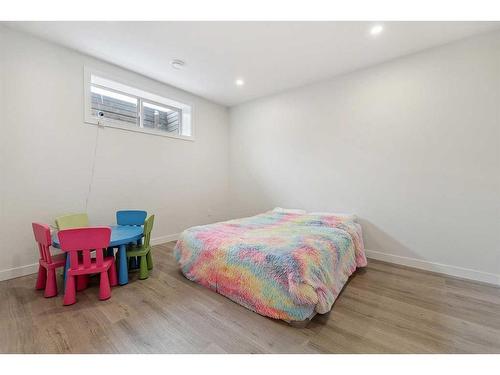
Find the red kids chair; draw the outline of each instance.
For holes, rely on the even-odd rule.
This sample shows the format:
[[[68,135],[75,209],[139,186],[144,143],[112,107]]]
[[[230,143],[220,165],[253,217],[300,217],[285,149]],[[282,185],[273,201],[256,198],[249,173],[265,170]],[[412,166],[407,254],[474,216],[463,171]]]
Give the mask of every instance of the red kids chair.
[[[35,239],[38,245],[40,258],[39,259],[39,266],[38,275],[36,283],[36,289],[38,290],[45,289],[44,294],[45,298],[53,297],[58,295],[55,269],[59,267],[63,267],[65,264],[65,259],[64,254],[60,254],[53,256],[51,255],[50,248],[52,243],[49,225],[38,223],[32,223],[32,226]]]
[[[86,227],[84,228],[75,228],[58,231],[58,236],[61,249],[67,253],[70,258],[70,265],[67,271],[67,276],[64,300],[63,305],[70,305],[76,303],[76,297],[75,278],[79,276],[100,273],[100,285],[99,300],[105,300],[111,297],[111,291],[110,286],[118,285],[115,265],[114,256],[104,257],[104,251],[109,247],[111,232],[110,227]],[[95,258],[91,258],[91,252],[95,250]]]

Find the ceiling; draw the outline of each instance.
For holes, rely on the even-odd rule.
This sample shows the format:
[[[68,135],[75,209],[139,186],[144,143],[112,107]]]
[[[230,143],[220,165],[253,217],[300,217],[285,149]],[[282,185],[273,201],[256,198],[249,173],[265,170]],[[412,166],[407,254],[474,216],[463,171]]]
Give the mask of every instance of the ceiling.
[[[314,82],[476,34],[500,29],[500,22],[243,22],[95,22],[5,22],[8,27],[18,29],[120,66],[228,106]],[[182,70],[176,70],[171,67],[171,59],[181,59],[187,63]],[[372,36],[369,31],[376,24],[382,24],[385,30],[377,36]],[[234,85],[239,77],[246,83],[242,86]]]

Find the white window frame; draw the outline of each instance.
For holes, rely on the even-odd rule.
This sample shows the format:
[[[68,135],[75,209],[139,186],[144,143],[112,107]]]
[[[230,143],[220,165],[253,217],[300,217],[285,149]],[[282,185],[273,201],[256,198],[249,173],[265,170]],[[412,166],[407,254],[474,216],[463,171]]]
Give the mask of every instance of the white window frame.
[[[124,83],[125,80],[112,74],[101,72],[91,68],[84,67],[84,122],[89,124],[155,135],[184,140],[194,141],[193,105],[189,103],[181,102],[137,88]],[[139,121],[136,125],[128,124],[125,122],[107,118],[100,118],[92,114],[91,103],[91,86],[93,85],[111,91],[132,97],[137,99],[137,113]],[[179,125],[179,134],[170,133],[165,131],[143,127],[143,120],[141,115],[144,101],[176,111],[181,114]],[[190,135],[182,135],[183,126],[189,127]],[[96,83],[92,84],[91,79],[93,75],[105,84]]]

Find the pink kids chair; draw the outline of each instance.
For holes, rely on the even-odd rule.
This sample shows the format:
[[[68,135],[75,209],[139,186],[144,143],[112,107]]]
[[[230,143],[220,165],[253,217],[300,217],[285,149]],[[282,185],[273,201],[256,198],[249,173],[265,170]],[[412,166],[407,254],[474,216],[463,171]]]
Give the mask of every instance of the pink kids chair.
[[[67,273],[64,301],[63,305],[70,305],[76,303],[76,289],[75,278],[87,275],[100,273],[100,283],[99,300],[105,300],[111,297],[111,291],[110,286],[114,286],[118,284],[115,264],[115,260],[113,256],[105,257],[103,252],[109,247],[111,232],[110,227],[87,227],[85,228],[75,228],[62,230],[58,232],[58,236],[61,249],[69,254],[70,260],[70,264]],[[95,250],[95,258],[91,258],[91,252]]]
[[[33,230],[35,239],[38,245],[40,257],[38,275],[36,283],[36,289],[38,290],[45,289],[44,294],[45,298],[53,297],[58,295],[55,269],[59,267],[63,267],[65,264],[65,259],[64,254],[60,254],[53,256],[51,255],[50,248],[52,243],[49,225],[38,223],[32,223]]]

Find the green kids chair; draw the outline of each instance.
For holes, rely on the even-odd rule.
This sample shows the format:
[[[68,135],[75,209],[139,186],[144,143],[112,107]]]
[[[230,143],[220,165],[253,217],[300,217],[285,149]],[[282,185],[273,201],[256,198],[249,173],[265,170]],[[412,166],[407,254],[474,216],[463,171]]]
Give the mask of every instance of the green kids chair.
[[[69,228],[89,227],[89,222],[88,217],[86,213],[79,213],[77,214],[73,214],[62,216],[60,216],[55,219],[56,225],[58,230],[71,229]]]
[[[149,278],[149,270],[153,270],[153,265],[151,253],[151,248],[150,244],[151,234],[154,222],[154,214],[145,220],[143,232],[144,236],[142,245],[134,245],[127,250],[127,260],[132,257],[140,257],[139,266],[139,279],[143,280]]]

